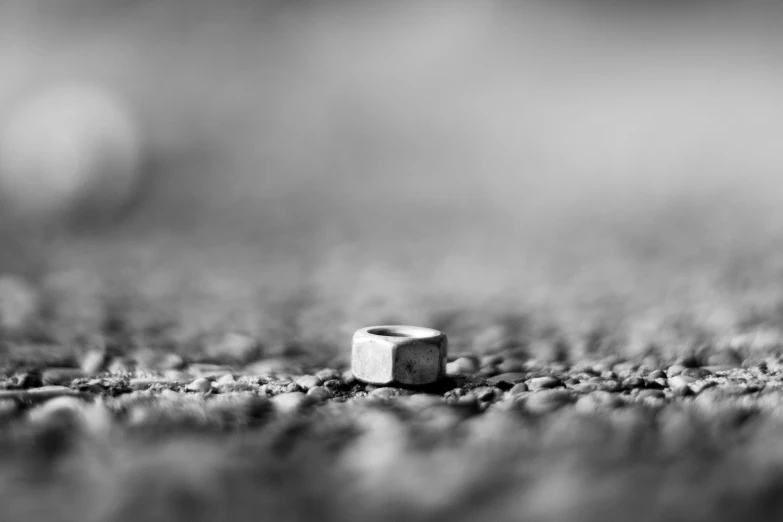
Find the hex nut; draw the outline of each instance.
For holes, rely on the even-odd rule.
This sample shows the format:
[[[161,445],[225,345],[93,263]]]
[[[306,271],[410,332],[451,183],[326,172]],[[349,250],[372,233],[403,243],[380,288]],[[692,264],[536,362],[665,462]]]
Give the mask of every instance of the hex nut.
[[[354,334],[352,345],[352,372],[357,379],[372,384],[386,384],[423,385],[435,382],[445,375],[447,352],[447,336],[436,330],[424,327],[397,325],[364,327]]]

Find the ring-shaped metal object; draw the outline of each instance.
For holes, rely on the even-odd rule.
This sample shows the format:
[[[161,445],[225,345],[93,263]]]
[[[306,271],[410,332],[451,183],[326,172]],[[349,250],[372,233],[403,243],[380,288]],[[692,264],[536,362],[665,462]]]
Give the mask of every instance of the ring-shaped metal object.
[[[438,330],[417,326],[395,325],[363,327],[354,334],[352,346],[352,372],[357,379],[368,383],[385,385],[394,383],[406,385],[423,385],[435,382],[444,376],[447,356],[447,336]]]

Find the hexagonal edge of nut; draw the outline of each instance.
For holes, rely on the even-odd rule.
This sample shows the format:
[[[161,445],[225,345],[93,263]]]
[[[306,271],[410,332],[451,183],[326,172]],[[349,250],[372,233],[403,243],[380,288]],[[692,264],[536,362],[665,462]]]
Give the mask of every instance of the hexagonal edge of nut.
[[[389,384],[393,382],[393,368],[396,346],[395,342],[367,334],[361,335],[361,330],[354,335],[352,346],[351,370],[356,379],[370,384]]]
[[[445,377],[448,345],[448,340],[444,333],[430,338],[416,338],[404,339],[397,343],[394,353],[393,377],[395,382],[407,385],[422,385],[434,383]],[[435,372],[423,372],[420,377],[416,378],[416,372],[411,370],[407,371],[400,371],[401,358],[407,354],[407,349],[415,346],[431,348],[434,352],[437,359],[438,365]]]

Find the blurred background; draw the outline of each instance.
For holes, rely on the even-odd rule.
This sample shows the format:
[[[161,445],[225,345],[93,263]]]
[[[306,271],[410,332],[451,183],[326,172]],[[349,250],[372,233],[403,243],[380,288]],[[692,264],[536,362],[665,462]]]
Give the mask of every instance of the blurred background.
[[[454,352],[512,350],[547,359],[618,353],[635,356],[657,351],[666,356],[728,347],[749,352],[777,351],[783,341],[783,239],[781,233],[783,102],[782,7],[763,1],[503,1],[351,2],[208,0],[3,0],[0,4],[0,329],[5,343],[107,344],[111,349],[170,349],[196,359],[214,358],[209,339],[231,332],[250,336],[267,356],[304,354],[315,359],[343,361],[352,330],[369,324],[410,323],[445,329]]]

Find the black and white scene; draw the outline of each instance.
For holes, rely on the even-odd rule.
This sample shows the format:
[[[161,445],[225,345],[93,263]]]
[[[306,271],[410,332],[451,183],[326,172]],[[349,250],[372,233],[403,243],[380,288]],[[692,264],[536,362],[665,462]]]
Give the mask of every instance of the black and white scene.
[[[780,520],[783,508],[783,3],[752,0],[0,0],[0,520],[29,522],[278,522],[515,521],[556,522]]]

